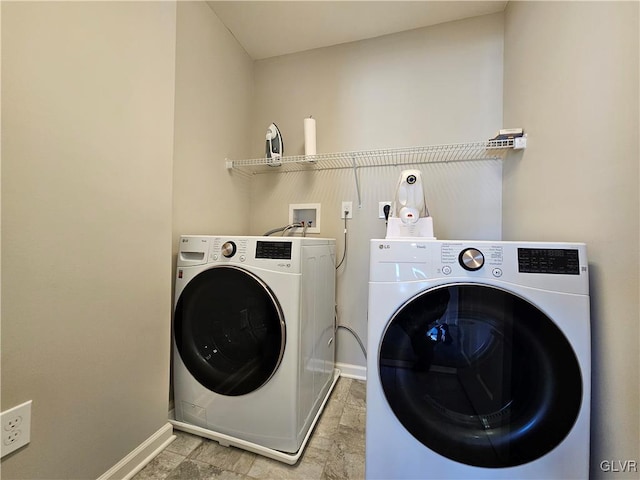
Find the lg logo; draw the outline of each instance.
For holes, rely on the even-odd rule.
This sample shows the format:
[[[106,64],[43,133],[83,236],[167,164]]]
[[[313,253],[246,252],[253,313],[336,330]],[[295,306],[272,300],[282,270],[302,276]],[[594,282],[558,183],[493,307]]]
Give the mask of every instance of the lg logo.
[[[392,247],[388,244],[380,244],[378,248],[381,250],[384,250],[389,249]]]

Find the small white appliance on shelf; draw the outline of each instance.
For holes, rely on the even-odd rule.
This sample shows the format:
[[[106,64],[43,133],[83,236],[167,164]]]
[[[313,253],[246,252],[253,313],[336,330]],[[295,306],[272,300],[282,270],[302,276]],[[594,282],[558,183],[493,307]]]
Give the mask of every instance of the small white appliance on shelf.
[[[394,202],[391,214],[387,221],[387,229],[386,238],[405,238],[418,237],[422,238],[435,239],[433,231],[433,220],[428,211],[426,203],[420,170],[405,170],[401,172],[397,188]]]

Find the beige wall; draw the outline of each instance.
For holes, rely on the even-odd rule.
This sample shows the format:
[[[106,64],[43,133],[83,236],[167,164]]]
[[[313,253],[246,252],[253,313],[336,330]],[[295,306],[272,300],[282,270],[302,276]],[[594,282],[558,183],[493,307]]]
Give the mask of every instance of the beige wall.
[[[272,121],[282,130],[286,156],[304,153],[303,119],[312,114],[317,121],[317,151],[323,153],[471,141],[489,139],[502,125],[503,15],[496,14],[255,62],[255,98],[251,127],[251,157],[264,156],[265,130]],[[354,173],[350,170],[258,175],[252,180],[250,234],[260,234],[287,223],[289,203],[322,203],[321,236],[337,238],[337,255],[342,256],[344,223],[340,218],[341,200],[354,201],[354,214],[348,225],[348,253],[345,265],[337,273],[337,297],[340,322],[354,328],[366,343],[369,239],[385,237],[384,221],[378,219],[378,202],[393,199],[401,167],[360,169],[362,208],[358,208]],[[495,238],[501,235],[501,162],[456,163],[421,166],[428,204],[435,221],[436,235],[441,238]],[[356,341],[348,332],[339,329],[337,345],[337,362],[364,367],[365,360]]]
[[[173,200],[172,261],[174,277],[180,235],[195,234],[219,234],[246,235],[249,227],[249,181],[247,177],[230,174],[225,165],[225,158],[240,158],[248,155],[249,147],[247,141],[253,85],[253,62],[206,3],[201,2],[178,2],[177,23],[174,166],[173,171]],[[172,289],[172,299],[176,296]]]
[[[638,75],[639,43],[637,2],[511,2],[505,12],[505,125],[523,126],[529,134],[529,145],[522,159],[504,166],[504,237],[509,239],[582,241],[588,243],[591,274],[593,371],[591,472],[594,478],[623,478],[623,474],[601,473],[599,465],[602,460],[640,460],[639,324],[639,164]],[[637,478],[637,473],[628,472],[627,478]]]
[[[335,237],[342,252],[341,200],[357,200],[352,171],[258,176],[250,180],[224,170],[224,159],[263,156],[265,127],[274,120],[283,130],[286,154],[303,153],[302,119],[310,114],[318,119],[318,152],[325,152],[487,139],[500,127],[523,126],[530,135],[528,150],[505,161],[503,170],[486,163],[423,167],[438,237],[486,238],[504,233],[505,239],[582,240],[589,244],[593,294],[594,372],[593,472],[601,459],[639,458],[638,327],[638,4],[511,2],[505,17],[494,15],[253,63],[203,2],[157,3],[2,3],[2,410],[33,398],[32,444],[2,461],[3,478],[90,478],[99,476],[166,422],[168,381],[171,254],[181,233],[259,234],[287,221],[287,203],[323,202],[323,236]],[[350,221],[347,269],[337,273],[341,321],[354,327],[366,341],[366,289],[368,239],[385,235],[383,223],[375,218],[378,200],[391,199],[400,168],[361,170],[363,205]],[[340,331],[338,360],[364,366],[360,350],[348,333]],[[504,172],[504,191],[489,193],[467,188],[470,177],[493,183]]]
[[[304,154],[303,118],[312,115],[317,119],[318,153],[322,153],[480,140],[495,134],[496,124],[502,124],[502,82],[503,22],[501,13],[423,28],[386,36],[257,61],[251,136],[252,156],[264,156],[265,130],[274,120],[284,134],[285,155]]]
[[[248,229],[248,185],[246,179],[230,175],[225,166],[225,158],[238,158],[248,155],[248,134],[253,76],[253,62],[205,2],[178,2],[175,117],[175,153],[173,175],[173,246],[176,253],[179,236],[183,234],[245,234]]]
[[[171,249],[171,214],[176,5],[172,2],[42,2],[2,2],[2,410],[32,398],[31,444],[2,460],[2,478],[97,478],[166,423],[168,394]]]

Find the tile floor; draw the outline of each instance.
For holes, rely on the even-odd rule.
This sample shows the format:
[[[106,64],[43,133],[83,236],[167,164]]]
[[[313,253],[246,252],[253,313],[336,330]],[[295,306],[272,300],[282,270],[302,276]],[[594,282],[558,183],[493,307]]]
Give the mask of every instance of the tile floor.
[[[297,464],[292,466],[233,447],[224,447],[213,441],[195,436],[176,430],[177,439],[135,476],[132,480],[269,480],[292,480],[296,479],[313,480],[356,480],[364,477],[365,382],[341,377],[335,387],[302,457]]]

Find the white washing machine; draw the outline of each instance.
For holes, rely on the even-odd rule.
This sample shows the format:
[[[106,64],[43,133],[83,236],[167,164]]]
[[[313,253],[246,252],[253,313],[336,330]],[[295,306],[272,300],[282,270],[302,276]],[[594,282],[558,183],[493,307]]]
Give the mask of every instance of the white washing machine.
[[[590,404],[590,311],[587,256],[585,244],[466,241],[386,240],[371,240],[369,290],[366,437],[366,479],[378,479],[587,479],[589,472]]]
[[[234,445],[289,463],[294,463],[333,386],[337,377],[334,371],[335,291],[335,240],[297,237],[264,237],[182,236],[178,255],[173,332],[173,370],[175,417],[172,422],[177,428],[214,439],[225,445]]]

